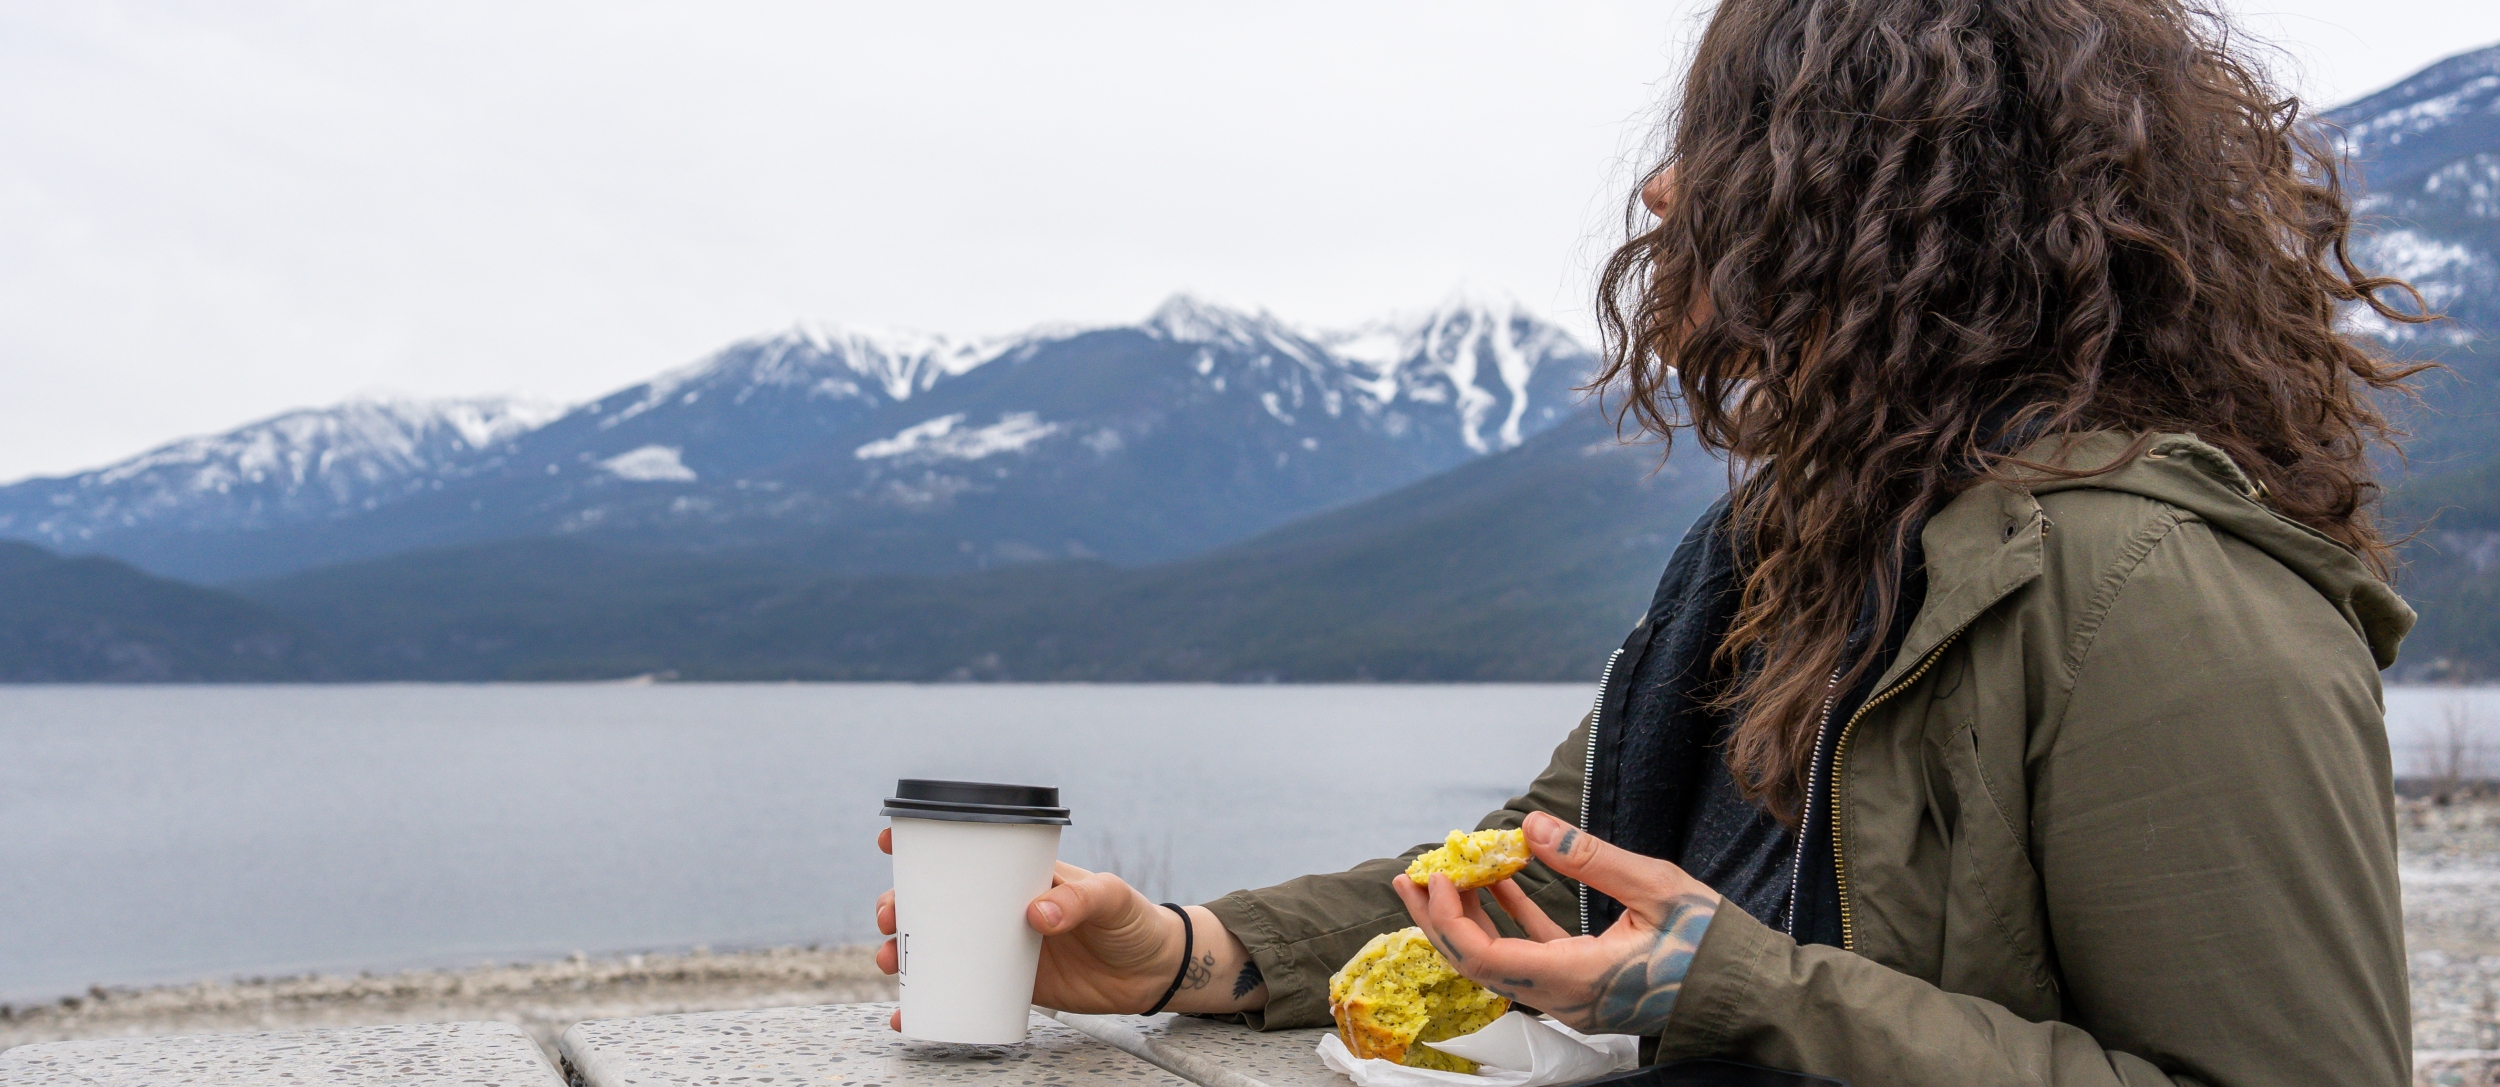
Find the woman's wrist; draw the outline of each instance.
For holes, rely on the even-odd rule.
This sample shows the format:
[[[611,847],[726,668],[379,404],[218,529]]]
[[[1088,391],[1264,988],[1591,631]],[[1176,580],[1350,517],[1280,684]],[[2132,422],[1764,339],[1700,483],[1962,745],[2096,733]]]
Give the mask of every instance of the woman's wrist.
[[[1195,927],[1194,920],[1184,907],[1169,902],[1159,904],[1158,913],[1176,919],[1180,927],[1179,946],[1180,955],[1173,968],[1171,980],[1161,988],[1160,994],[1152,1004],[1139,1013],[1150,1016],[1162,1012],[1179,993],[1191,974],[1196,968],[1196,956],[1194,935]],[[1168,950],[1172,945],[1171,934],[1167,925],[1158,946]]]
[[[1164,954],[1157,957],[1164,971],[1147,1001],[1157,998],[1177,977],[1178,985],[1163,1011],[1202,1014],[1217,1014],[1253,1010],[1266,1005],[1266,982],[1245,947],[1209,909],[1194,905],[1183,908],[1189,916],[1186,934],[1180,917],[1168,909],[1160,909],[1165,927]],[[1182,959],[1184,944],[1188,945],[1188,959]]]

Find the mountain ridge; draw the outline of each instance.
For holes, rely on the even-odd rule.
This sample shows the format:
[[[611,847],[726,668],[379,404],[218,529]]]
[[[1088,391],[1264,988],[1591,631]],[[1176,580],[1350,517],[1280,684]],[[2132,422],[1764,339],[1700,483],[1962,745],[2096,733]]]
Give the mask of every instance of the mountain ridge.
[[[0,504],[0,536],[32,537],[56,544],[76,543],[138,519],[169,517],[186,529],[339,516],[391,489],[427,486],[455,472],[474,455],[556,418],[560,410],[545,404],[510,398],[463,397],[439,400],[363,399],[323,409],[294,409],[223,433],[182,438],[101,468],[62,477],[38,477],[0,488],[12,500]]]
[[[696,361],[418,463],[365,456],[366,470],[325,504],[221,504],[200,480],[158,481],[143,501],[120,483],[131,468],[172,446],[93,471],[0,487],[0,534],[60,549],[104,553],[194,581],[263,576],[415,548],[548,533],[698,551],[748,548],[795,561],[898,572],[973,568],[1055,555],[1101,554],[1136,563],[1170,559],[1514,445],[1553,421],[1593,360],[1585,347],[1514,303],[1471,299],[1345,332],[1309,331],[1272,316],[1176,294],[1137,325],[1051,326],[979,339],[810,321],[735,342]],[[1151,511],[1163,495],[1230,490],[1237,501]],[[361,408],[295,411],[211,440],[227,440],[289,420],[322,420]],[[1098,527],[1048,512],[1070,496],[1095,504]]]

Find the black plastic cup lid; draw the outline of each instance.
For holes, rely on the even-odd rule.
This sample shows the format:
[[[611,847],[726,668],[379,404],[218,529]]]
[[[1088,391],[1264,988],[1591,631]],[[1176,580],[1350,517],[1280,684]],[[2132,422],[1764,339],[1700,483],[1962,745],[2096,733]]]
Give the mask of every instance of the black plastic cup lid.
[[[887,817],[1018,824],[1071,825],[1069,810],[1059,805],[1058,789],[1051,787],[920,779],[900,779],[894,797],[887,798],[880,814]]]

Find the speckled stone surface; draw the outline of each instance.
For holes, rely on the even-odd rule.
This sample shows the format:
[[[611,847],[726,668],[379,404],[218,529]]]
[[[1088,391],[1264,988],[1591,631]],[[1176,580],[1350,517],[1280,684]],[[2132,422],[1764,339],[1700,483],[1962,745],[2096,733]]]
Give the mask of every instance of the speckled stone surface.
[[[1022,1046],[963,1046],[913,1042],[887,1029],[891,1002],[603,1020],[578,1023],[559,1040],[568,1080],[579,1087],[655,1087],[662,1084],[855,1087],[1184,1087],[1184,1081],[1038,1013]]]
[[[559,1087],[562,1081],[524,1030],[498,1021],[389,1026],[366,1028],[55,1042],[22,1045],[0,1052],[0,1083],[13,1087],[333,1087],[376,1085],[460,1085],[464,1087]]]
[[[1349,1080],[1324,1066],[1315,1050],[1326,1028],[1260,1032],[1227,1023],[1169,1014],[1151,1017],[1086,1015],[1057,1012],[1059,1021],[1205,1087],[1349,1087]]]

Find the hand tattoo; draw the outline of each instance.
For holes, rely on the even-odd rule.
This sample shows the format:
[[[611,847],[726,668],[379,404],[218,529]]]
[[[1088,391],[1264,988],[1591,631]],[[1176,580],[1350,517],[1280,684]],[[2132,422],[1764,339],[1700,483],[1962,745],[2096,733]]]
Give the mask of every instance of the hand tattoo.
[[[1588,1002],[1575,1007],[1545,1009],[1568,1022],[1585,1022],[1591,1032],[1655,1035],[1663,1033],[1672,1013],[1693,958],[1717,907],[1709,896],[1686,893],[1663,904],[1663,921],[1644,947],[1606,969],[1597,980]]]
[[[1567,829],[1563,837],[1555,847],[1556,853],[1567,856],[1571,853],[1581,832],[1576,829]]]
[[[1194,990],[1205,987],[1212,979],[1216,958],[1214,952],[1207,952],[1185,966],[1182,988]]]
[[[1263,973],[1254,960],[1245,962],[1241,970],[1235,978],[1232,989],[1232,998],[1238,1000],[1246,996],[1264,983]]]

